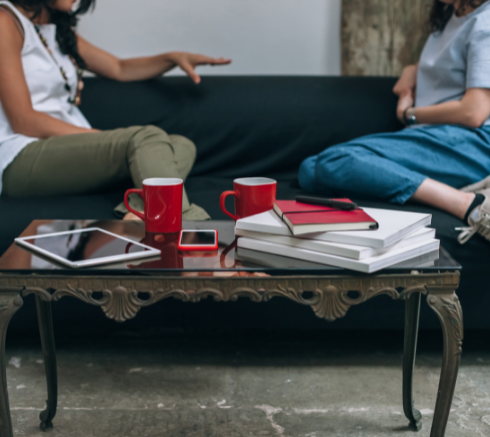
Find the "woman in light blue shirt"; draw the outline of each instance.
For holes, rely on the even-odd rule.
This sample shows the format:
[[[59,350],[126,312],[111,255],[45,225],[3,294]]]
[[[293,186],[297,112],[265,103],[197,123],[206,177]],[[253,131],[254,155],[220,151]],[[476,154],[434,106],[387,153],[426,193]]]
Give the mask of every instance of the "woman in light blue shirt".
[[[408,127],[400,132],[371,135],[328,148],[318,155],[307,159],[300,165],[299,184],[306,190],[322,194],[333,193],[356,197],[366,196],[395,203],[403,204],[409,200],[428,204],[446,211],[466,221],[469,226],[458,238],[462,245],[478,232],[490,241],[490,134],[490,0],[435,0],[430,17],[433,32],[427,42],[418,65],[407,66],[394,89],[399,98],[397,117]]]

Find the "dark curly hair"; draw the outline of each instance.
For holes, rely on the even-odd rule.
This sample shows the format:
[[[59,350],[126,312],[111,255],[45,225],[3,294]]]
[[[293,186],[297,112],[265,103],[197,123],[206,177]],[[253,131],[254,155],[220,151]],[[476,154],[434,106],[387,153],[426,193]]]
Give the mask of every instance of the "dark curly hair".
[[[69,13],[57,10],[51,7],[53,0],[10,0],[11,3],[34,13],[34,18],[40,15],[44,7],[49,10],[51,22],[57,26],[56,38],[62,53],[71,56],[75,61],[79,68],[86,69],[86,63],[78,52],[77,41],[77,36],[75,31],[78,21],[78,16],[84,14],[95,6],[95,0],[81,0],[77,9]]]
[[[430,23],[432,32],[440,32],[444,30],[446,26],[454,12],[459,16],[464,15],[467,7],[473,8],[477,8],[489,0],[461,0],[460,6],[456,9],[453,5],[446,4],[438,0],[435,0],[431,10],[430,19]]]

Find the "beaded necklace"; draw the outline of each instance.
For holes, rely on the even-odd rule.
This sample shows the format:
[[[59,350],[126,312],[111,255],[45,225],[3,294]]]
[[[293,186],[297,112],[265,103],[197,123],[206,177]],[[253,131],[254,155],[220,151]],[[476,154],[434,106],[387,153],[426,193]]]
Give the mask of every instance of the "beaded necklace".
[[[59,64],[48,45],[47,39],[43,36],[38,26],[34,26],[36,31],[39,36],[41,41],[44,46],[59,69],[62,76],[65,82],[65,86],[64,87],[66,91],[71,92],[73,88],[70,86],[67,74],[63,67]],[[82,78],[83,70],[79,68],[77,64],[71,56],[70,57],[71,61],[77,69],[77,91],[75,97],[69,97],[68,102],[78,107],[81,103],[81,92],[84,86]]]

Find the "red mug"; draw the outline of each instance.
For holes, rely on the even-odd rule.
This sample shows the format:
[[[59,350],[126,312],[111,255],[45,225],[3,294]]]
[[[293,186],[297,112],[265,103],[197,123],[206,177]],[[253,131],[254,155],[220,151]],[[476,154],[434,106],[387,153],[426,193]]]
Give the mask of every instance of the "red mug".
[[[182,228],[183,179],[174,178],[151,178],[143,181],[143,189],[130,189],[125,194],[125,204],[127,209],[143,220],[145,223],[145,228],[146,232],[155,233],[170,233],[179,232]],[[128,203],[128,198],[131,193],[135,193],[142,197],[144,204],[144,213],[139,212],[131,208]]]
[[[256,178],[243,178],[234,180],[234,191],[227,191],[222,194],[220,200],[220,207],[223,212],[236,221],[239,219],[262,213],[273,209],[274,204],[276,197],[277,182],[272,179],[258,177]],[[226,210],[225,203],[226,197],[231,195],[235,197],[235,216]]]

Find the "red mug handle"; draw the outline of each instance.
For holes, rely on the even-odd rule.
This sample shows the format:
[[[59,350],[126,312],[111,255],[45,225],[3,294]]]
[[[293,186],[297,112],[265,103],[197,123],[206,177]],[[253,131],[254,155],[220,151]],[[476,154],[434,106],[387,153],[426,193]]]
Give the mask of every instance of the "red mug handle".
[[[232,244],[231,244],[221,253],[220,260],[220,264],[223,269],[234,268],[236,267],[236,260],[232,267],[227,267],[225,262],[227,257],[228,253],[237,248],[237,243],[238,239],[236,237],[235,239]]]
[[[143,198],[143,190],[141,189],[131,189],[127,191],[126,190],[124,201],[126,208],[137,216],[144,221],[145,221],[145,215],[140,212],[135,210],[130,207],[128,201],[129,195],[133,193],[137,194],[141,197]]]
[[[130,249],[133,245],[135,243],[128,243],[125,250],[125,253],[128,254]]]
[[[236,191],[227,191],[223,193],[222,194],[220,198],[220,206],[221,210],[235,221],[236,221],[240,218],[237,216],[232,214],[226,210],[225,201],[227,197],[231,195],[235,197],[235,201],[240,196],[238,192]]]

